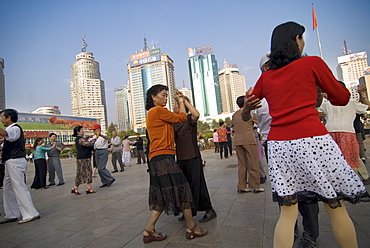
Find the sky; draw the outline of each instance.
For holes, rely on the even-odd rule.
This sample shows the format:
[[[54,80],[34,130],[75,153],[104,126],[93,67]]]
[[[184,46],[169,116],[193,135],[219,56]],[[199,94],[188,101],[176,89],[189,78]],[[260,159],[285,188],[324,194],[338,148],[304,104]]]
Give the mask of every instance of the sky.
[[[30,112],[41,106],[59,105],[63,115],[71,115],[70,85],[71,77],[71,66],[76,60],[75,56],[82,51],[82,36],[86,35],[87,52],[92,52],[100,65],[101,79],[105,81],[108,117],[108,123],[116,123],[114,89],[128,83],[127,65],[130,55],[144,47],[144,37],[146,37],[148,45],[160,48],[162,53],[169,55],[174,61],[176,86],[181,89],[184,81],[186,86],[190,88],[187,48],[212,44],[219,68],[222,68],[224,59],[230,64],[237,64],[241,74],[245,76],[247,88],[253,86],[260,75],[259,64],[260,57],[269,50],[271,34],[275,26],[288,21],[294,21],[306,27],[304,38],[306,43],[304,51],[307,55],[319,56],[317,33],[312,28],[312,2],[315,7],[324,60],[336,76],[337,57],[342,55],[342,49],[345,39],[348,47],[353,53],[365,51],[370,54],[370,38],[369,17],[370,1],[366,0],[326,0],[316,1],[296,0],[292,1],[284,0],[163,0],[159,1],[149,0],[134,1],[119,0],[0,0],[0,55],[5,61],[5,70],[6,108],[14,108],[22,112]]]

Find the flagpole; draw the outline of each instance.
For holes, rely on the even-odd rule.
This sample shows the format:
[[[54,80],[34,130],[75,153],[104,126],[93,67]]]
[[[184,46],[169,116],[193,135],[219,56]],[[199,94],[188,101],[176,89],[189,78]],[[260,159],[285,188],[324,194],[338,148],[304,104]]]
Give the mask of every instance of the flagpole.
[[[316,31],[318,39],[318,43],[320,54],[321,59],[323,59],[322,49],[320,39],[318,28],[319,27],[316,27]]]
[[[321,59],[323,59],[322,49],[321,44],[319,32],[318,30],[318,26],[316,18],[316,13],[314,9],[314,5],[312,2],[312,11],[313,25],[313,29],[317,29],[316,30],[318,41],[319,50]]]

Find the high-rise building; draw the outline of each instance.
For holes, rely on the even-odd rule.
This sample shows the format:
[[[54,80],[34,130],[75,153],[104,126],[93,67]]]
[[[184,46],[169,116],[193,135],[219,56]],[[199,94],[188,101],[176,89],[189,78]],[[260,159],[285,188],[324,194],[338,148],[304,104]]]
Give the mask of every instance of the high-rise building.
[[[6,109],[5,108],[5,79],[4,75],[3,70],[5,66],[4,65],[4,59],[0,57],[0,110]]]
[[[219,82],[220,88],[221,98],[223,113],[229,113],[237,111],[239,108],[236,102],[237,98],[246,94],[246,86],[245,77],[239,73],[239,70],[236,65],[232,64],[228,65],[226,59],[224,59],[224,68],[219,71]]]
[[[43,106],[33,111],[32,112],[32,113],[45,114],[49,114],[60,115],[61,113],[61,111],[59,107],[57,106]]]
[[[116,124],[118,128],[118,131],[125,131],[131,129],[132,129],[131,122],[131,99],[130,88],[127,84],[125,86],[117,88],[114,89],[116,108]]]
[[[101,78],[99,67],[99,63],[94,58],[92,53],[86,51],[86,44],[85,41],[82,49],[82,53],[76,54],[76,62],[72,64],[71,68],[72,70],[72,80],[70,83],[70,88],[72,111],[72,116],[95,118],[100,119],[100,123],[103,131],[107,129],[107,117],[106,104],[105,87],[104,82]]]
[[[337,74],[338,80],[345,82],[343,83],[358,81],[360,77],[364,76],[364,72],[368,66],[367,57],[367,56],[366,52],[361,52],[357,53],[349,54],[338,57],[337,58],[338,62],[337,69]]]
[[[163,84],[169,87],[167,107],[171,110],[175,101],[172,97],[175,93],[175,84],[173,60],[167,55],[161,53],[160,48],[154,48],[150,49],[146,46],[146,42],[143,50],[135,53],[130,56],[130,62],[127,63],[127,68],[131,95],[132,117],[132,128],[138,132],[143,132],[146,126],[146,112],[145,108],[146,94],[147,90],[152,86],[156,84]]]
[[[189,57],[188,62],[191,84],[194,100],[194,105],[197,109],[202,117],[205,116],[217,115],[222,113],[222,109],[221,100],[220,90],[218,78],[218,70],[217,61],[213,52],[212,44],[200,47],[192,48],[188,48],[188,55]]]

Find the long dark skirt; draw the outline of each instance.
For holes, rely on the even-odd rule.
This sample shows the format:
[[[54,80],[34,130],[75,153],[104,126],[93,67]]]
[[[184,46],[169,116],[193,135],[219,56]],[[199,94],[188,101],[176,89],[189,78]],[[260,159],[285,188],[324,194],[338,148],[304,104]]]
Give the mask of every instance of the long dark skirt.
[[[196,157],[191,159],[185,160],[178,160],[177,162],[183,172],[189,183],[192,193],[194,205],[192,212],[193,216],[196,216],[197,211],[207,211],[213,209],[210,198],[203,170],[203,166],[201,157]]]
[[[173,155],[160,155],[151,159],[149,166],[150,179],[149,198],[149,204],[150,210],[154,210],[159,211],[163,209],[167,215],[173,214],[176,216],[185,209],[189,209],[192,208],[193,199],[189,184],[179,166],[175,161]]]
[[[77,168],[76,170],[76,174],[75,185],[78,186],[81,184],[86,183],[92,183],[92,173],[91,158],[87,158],[83,159],[76,159]]]
[[[35,189],[39,189],[45,187],[46,185],[46,173],[47,167],[46,160],[44,159],[36,159],[35,161],[34,159],[35,169],[35,174],[33,182],[31,186],[31,188]]]

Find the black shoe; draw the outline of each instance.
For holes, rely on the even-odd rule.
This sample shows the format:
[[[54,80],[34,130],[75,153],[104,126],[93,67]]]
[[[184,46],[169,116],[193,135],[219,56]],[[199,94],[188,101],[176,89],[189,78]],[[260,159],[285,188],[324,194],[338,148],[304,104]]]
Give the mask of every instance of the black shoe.
[[[228,159],[230,157],[225,157],[225,159]]]
[[[253,189],[253,191],[252,189],[253,193],[257,194],[265,191],[265,189],[261,188],[257,189]]]
[[[249,193],[252,191],[248,190],[237,190],[238,195],[239,194],[245,193]]]
[[[107,187],[108,184],[104,184],[100,186],[100,188]]]
[[[114,170],[114,171],[111,172],[114,173],[118,172],[118,170]]]
[[[57,184],[57,186],[61,186],[65,184],[64,182],[62,183]]]
[[[114,177],[109,183],[108,181],[107,187],[110,187],[115,181]]]
[[[124,170],[125,169],[121,169],[120,172],[123,172]]]
[[[55,184],[56,183],[51,183],[46,186],[54,186]]]
[[[266,182],[267,178],[267,176],[263,177],[265,178],[260,178],[260,184],[264,184]]]
[[[142,163],[138,163],[136,164],[140,164]]]
[[[184,221],[185,219],[184,215],[183,215],[179,217],[178,216],[178,221]]]
[[[307,233],[303,232],[301,239],[300,237],[299,248],[314,248],[316,246],[316,242],[315,238],[310,235]]]
[[[6,218],[2,220],[1,219],[0,224],[3,224],[17,221],[18,219],[19,218],[14,218],[6,219]]]
[[[217,217],[217,215],[215,211],[213,209],[211,215],[208,216],[205,214],[202,219],[199,220],[200,224],[201,223],[207,222]]]

